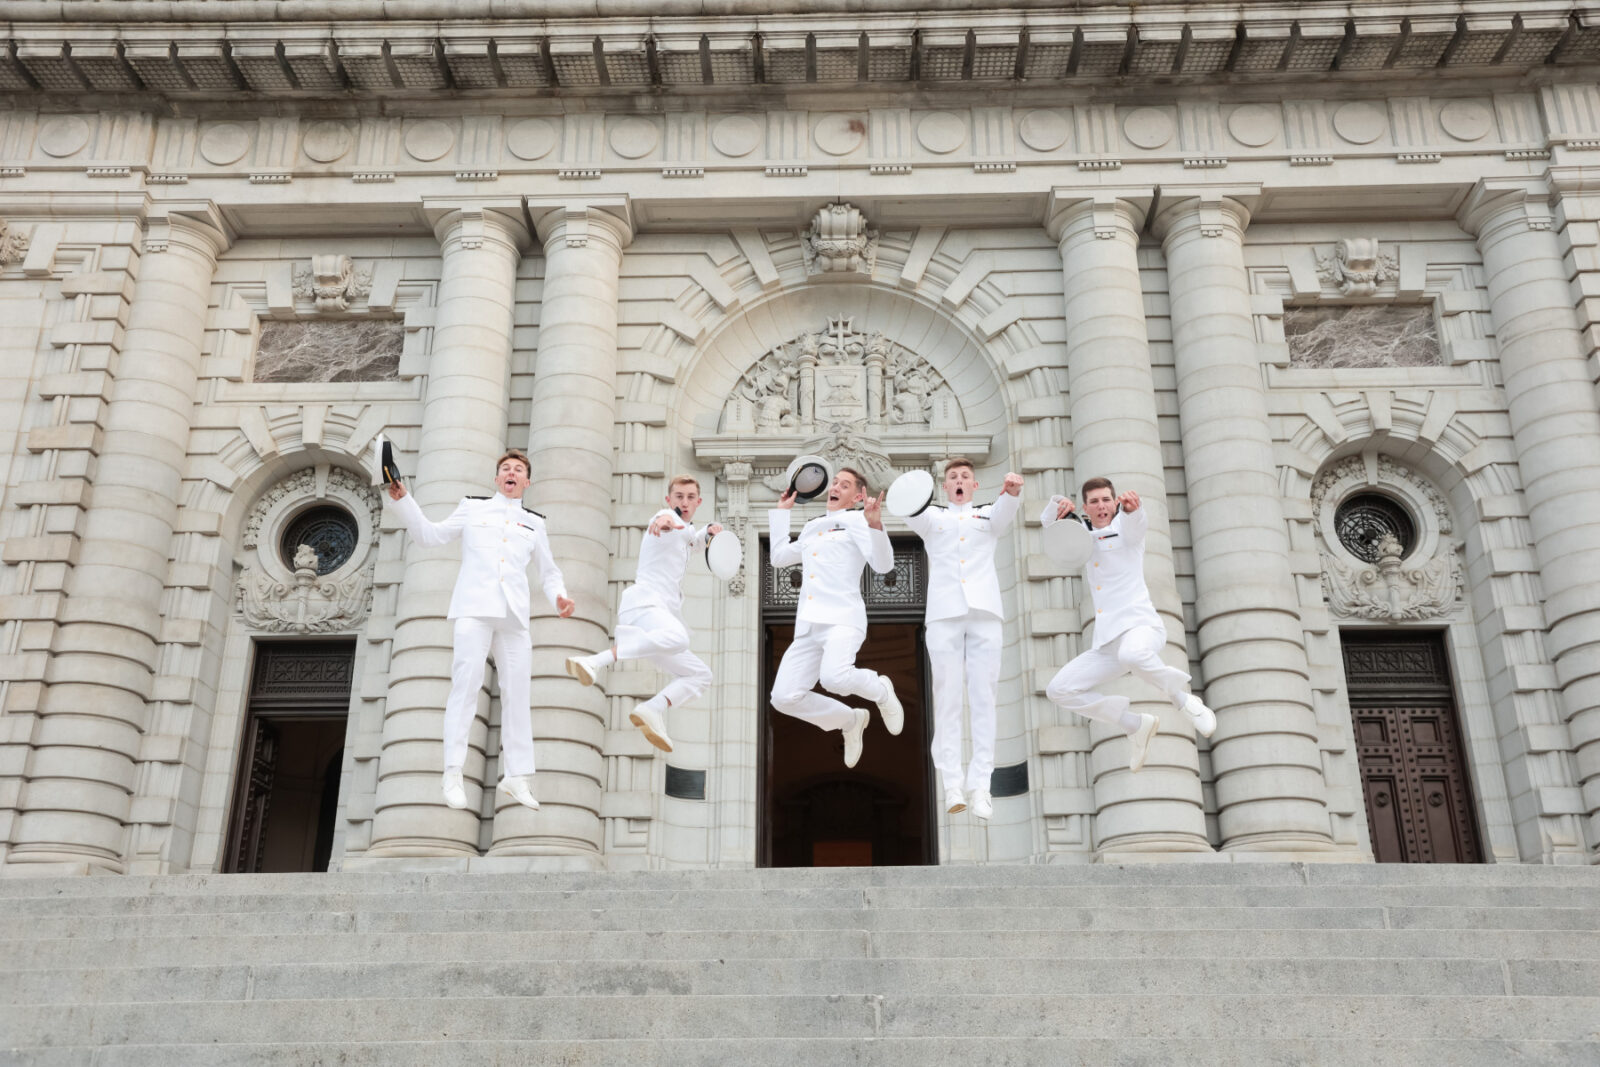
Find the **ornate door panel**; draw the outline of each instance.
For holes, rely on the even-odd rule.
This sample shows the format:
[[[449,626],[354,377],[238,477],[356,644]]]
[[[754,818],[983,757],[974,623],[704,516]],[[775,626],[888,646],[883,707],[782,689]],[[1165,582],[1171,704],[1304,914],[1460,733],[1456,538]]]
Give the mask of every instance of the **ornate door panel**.
[[[1374,855],[1379,862],[1481,862],[1481,855],[1443,645],[1439,634],[1403,635],[1346,631],[1342,633],[1346,675]]]

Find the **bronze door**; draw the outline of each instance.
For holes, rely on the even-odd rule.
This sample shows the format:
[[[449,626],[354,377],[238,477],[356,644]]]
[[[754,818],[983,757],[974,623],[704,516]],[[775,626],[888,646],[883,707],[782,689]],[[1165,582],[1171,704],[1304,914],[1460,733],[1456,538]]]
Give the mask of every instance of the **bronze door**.
[[[1341,632],[1346,676],[1373,851],[1378,862],[1482,862],[1482,856],[1442,636],[1438,633],[1401,634],[1348,631]]]

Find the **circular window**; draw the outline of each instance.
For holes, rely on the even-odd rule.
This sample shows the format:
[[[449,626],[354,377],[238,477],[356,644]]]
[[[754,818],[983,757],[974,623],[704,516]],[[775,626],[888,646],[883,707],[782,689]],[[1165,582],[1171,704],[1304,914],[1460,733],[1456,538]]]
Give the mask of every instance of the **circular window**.
[[[1404,558],[1414,548],[1416,539],[1415,524],[1402,506],[1388,497],[1373,493],[1361,493],[1349,498],[1338,507],[1335,517],[1336,532],[1341,544],[1356,558],[1369,563],[1378,563],[1385,553],[1382,548],[1390,538],[1399,545],[1399,557]]]
[[[358,527],[356,521],[347,511],[335,506],[323,505],[309,509],[298,516],[286,527],[280,542],[280,553],[285,563],[292,569],[296,566],[295,557],[301,545],[308,545],[317,556],[316,571],[320,576],[331,573],[348,561],[354,553],[358,542]]]

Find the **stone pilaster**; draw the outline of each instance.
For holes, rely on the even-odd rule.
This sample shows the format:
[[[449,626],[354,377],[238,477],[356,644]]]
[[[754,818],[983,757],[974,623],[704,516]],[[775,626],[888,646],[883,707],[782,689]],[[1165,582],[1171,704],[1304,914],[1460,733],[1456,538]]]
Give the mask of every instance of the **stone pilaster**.
[[[442,269],[415,473],[407,487],[430,518],[441,519],[465,494],[483,495],[493,480],[495,460],[505,450],[515,276],[528,235],[517,203],[445,205],[432,214],[442,253]],[[406,565],[397,609],[370,856],[476,856],[480,845],[480,817],[476,807],[455,811],[444,804],[441,793],[443,711],[449,688],[454,630],[446,612],[459,569],[459,546],[429,549],[413,543],[406,545]],[[486,696],[480,696],[480,720],[475,724],[464,772],[470,801],[476,800],[485,775]]]
[[[547,516],[552,548],[578,610],[570,621],[548,616],[533,620],[535,729],[539,768],[536,790],[542,809],[535,814],[514,804],[502,805],[495,818],[493,854],[545,857],[554,864],[600,865],[606,704],[599,690],[584,688],[564,674],[564,657],[601,648],[608,642],[612,625],[609,596],[616,399],[618,292],[622,253],[633,235],[625,201],[529,203],[546,254],[530,417],[529,448],[539,509]]]
[[[1545,187],[1519,180],[1480,182],[1461,214],[1463,227],[1475,234],[1482,257],[1510,423],[1544,596],[1546,650],[1555,666],[1561,701],[1575,751],[1590,862],[1600,862],[1600,542],[1593,519],[1600,514],[1600,419],[1584,341],[1572,309],[1572,294]]]
[[[1048,228],[1058,242],[1062,256],[1074,464],[1078,481],[1097,474],[1112,478],[1119,491],[1137,490],[1149,518],[1144,572],[1152,600],[1166,622],[1169,638],[1162,657],[1170,664],[1189,671],[1182,606],[1176,584],[1162,454],[1137,255],[1139,236],[1151,194],[1100,192],[1088,197],[1058,190]],[[1101,852],[1209,852],[1192,721],[1148,686],[1138,683],[1126,690],[1138,711],[1159,715],[1163,724],[1144,769],[1136,776],[1126,771],[1126,747],[1112,743],[1122,732],[1092,721],[1096,845]]]
[[[8,861],[16,867],[39,863],[41,871],[124,871],[128,847],[127,830],[141,744],[150,729],[149,710],[161,637],[163,595],[194,408],[211,283],[220,251],[228,244],[224,225],[210,203],[172,204],[152,207],[123,343],[108,395],[90,505],[82,518],[81,540],[61,604]]]
[[[1264,383],[1258,360],[1242,246],[1250,211],[1241,201],[1209,191],[1198,196],[1165,189],[1156,227],[1165,251],[1197,593],[1196,610],[1207,698],[1220,720],[1210,747],[1223,849],[1282,852],[1325,851],[1332,847],[1307,659],[1278,484]]]

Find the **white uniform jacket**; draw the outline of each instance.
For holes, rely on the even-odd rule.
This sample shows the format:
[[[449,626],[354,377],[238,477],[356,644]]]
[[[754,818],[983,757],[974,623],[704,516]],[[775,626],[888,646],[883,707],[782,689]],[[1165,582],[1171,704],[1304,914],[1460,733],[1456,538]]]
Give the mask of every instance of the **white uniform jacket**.
[[[1003,492],[993,504],[980,506],[970,505],[931,506],[918,515],[907,517],[906,524],[922,538],[930,561],[926,615],[927,622],[962,617],[970,611],[983,611],[997,618],[1004,618],[994,559],[1000,537],[1009,529],[1021,504],[1018,497]]]
[[[868,622],[860,588],[862,565],[869,564],[878,573],[888,573],[893,567],[893,550],[886,531],[869,527],[862,512],[845,510],[829,512],[806,523],[796,541],[789,541],[791,511],[774,508],[769,510],[770,558],[774,569],[802,563],[802,580],[796,617],[797,635],[807,632],[811,625],[844,624],[866,632]]]
[[[643,534],[638,556],[635,581],[623,594],[619,607],[623,611],[651,606],[663,607],[677,616],[681,611],[682,593],[681,586],[690,554],[697,549],[703,549],[707,541],[709,525],[698,529],[680,519],[672,509],[661,509],[650,521],[665,516],[682,525],[682,529],[668,529],[656,537],[647,531]]]
[[[1104,529],[1090,529],[1094,544],[1085,572],[1096,609],[1093,649],[1099,648],[1133,627],[1152,626],[1164,629],[1164,624],[1151,601],[1145,581],[1143,564],[1148,518],[1143,507],[1131,512],[1119,512]],[[1045,508],[1041,518],[1046,526],[1055,521],[1056,509],[1061,497],[1055,496]],[[1075,513],[1063,521],[1082,521]]]
[[[420,544],[434,547],[460,538],[463,542],[461,566],[449,608],[448,618],[473,617],[504,618],[508,613],[526,623],[531,613],[527,570],[531,562],[537,561],[541,583],[552,605],[566,594],[563,577],[552,557],[543,518],[500,492],[488,498],[466,497],[442,523],[428,520],[410,493],[393,504],[410,534]]]

